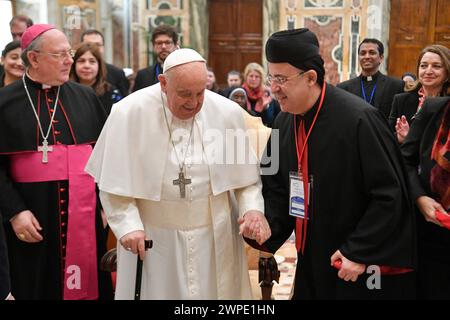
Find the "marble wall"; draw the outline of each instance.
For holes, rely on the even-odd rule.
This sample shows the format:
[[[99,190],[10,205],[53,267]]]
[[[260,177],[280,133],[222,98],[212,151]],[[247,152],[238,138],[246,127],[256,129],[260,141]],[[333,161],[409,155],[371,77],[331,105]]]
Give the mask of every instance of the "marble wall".
[[[181,46],[191,47],[199,51],[203,56],[208,56],[208,0],[114,0],[102,1],[94,0],[90,1],[48,0],[48,22],[57,24],[63,30],[66,26],[70,14],[68,5],[78,4],[85,28],[95,27],[104,32],[107,42],[105,47],[107,60],[123,66],[129,66],[136,70],[153,63],[153,50],[150,39],[151,34],[156,26],[163,23],[173,25],[179,33]],[[390,1],[386,0],[260,0],[263,7],[263,44],[274,31],[303,27],[307,27],[318,34],[329,80],[333,84],[355,76],[360,73],[357,58],[357,46],[364,37],[372,37],[380,39],[385,45],[385,60],[388,56],[388,44],[390,12]],[[36,15],[36,11],[30,9],[37,4],[37,0],[17,0],[17,13]],[[76,39],[79,35],[76,30],[66,30],[70,38]],[[42,12],[37,20],[47,20]],[[387,64],[383,63],[380,69],[385,72]],[[128,6],[128,10],[119,10],[121,6]],[[264,52],[261,51],[262,61],[265,61]]]
[[[379,39],[388,47],[389,24],[389,1],[385,0],[280,0],[280,30],[307,27],[317,34],[321,45],[321,53],[324,58],[328,81],[334,84],[359,75],[359,68],[357,54],[358,45],[365,37],[373,37]],[[387,64],[383,64],[381,70],[385,72]],[[387,57],[387,51],[384,56]]]

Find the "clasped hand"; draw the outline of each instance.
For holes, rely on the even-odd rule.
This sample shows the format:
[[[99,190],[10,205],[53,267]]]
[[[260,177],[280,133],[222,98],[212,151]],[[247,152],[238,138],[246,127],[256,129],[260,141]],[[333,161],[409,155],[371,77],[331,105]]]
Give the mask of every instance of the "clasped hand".
[[[238,218],[239,228],[239,234],[249,239],[256,240],[260,245],[270,238],[271,232],[269,225],[263,213],[255,210],[252,210],[245,213],[243,217]]]

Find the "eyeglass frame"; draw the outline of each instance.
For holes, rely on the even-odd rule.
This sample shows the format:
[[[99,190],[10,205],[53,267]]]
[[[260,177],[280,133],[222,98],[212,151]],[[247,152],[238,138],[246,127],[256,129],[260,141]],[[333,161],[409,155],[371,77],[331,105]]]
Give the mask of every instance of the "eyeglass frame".
[[[54,57],[60,60],[63,60],[67,58],[67,57],[74,58],[76,51],[77,50],[71,49],[68,50],[64,52],[56,53],[47,52],[38,50],[32,50],[35,52],[49,55]]]
[[[172,40],[168,40],[166,41],[156,41],[152,44],[156,47],[160,47],[164,45],[169,46],[171,46],[175,44],[176,43]]]
[[[287,77],[285,76],[279,76],[281,75],[275,76],[267,75],[266,80],[269,85],[273,85],[271,84],[273,83],[277,85],[282,86],[287,82],[291,80],[297,76],[301,76],[307,72],[309,70],[304,70],[306,71],[302,71],[295,74]]]

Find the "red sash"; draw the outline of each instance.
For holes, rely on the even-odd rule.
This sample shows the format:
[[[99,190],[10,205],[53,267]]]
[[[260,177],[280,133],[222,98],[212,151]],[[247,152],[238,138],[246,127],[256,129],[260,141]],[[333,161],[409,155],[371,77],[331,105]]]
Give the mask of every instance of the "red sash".
[[[53,145],[53,151],[48,153],[48,163],[42,163],[42,152],[30,152],[10,155],[10,173],[13,180],[19,183],[25,183],[69,180],[69,199],[66,256],[64,275],[64,287],[63,300],[98,299],[96,236],[95,223],[96,195],[94,179],[83,170],[93,149],[90,145]]]

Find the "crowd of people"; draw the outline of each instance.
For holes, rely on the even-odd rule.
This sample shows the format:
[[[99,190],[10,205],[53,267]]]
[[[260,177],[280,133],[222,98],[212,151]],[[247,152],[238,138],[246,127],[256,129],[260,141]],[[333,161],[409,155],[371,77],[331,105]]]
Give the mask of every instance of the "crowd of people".
[[[181,48],[176,30],[167,24],[156,27],[151,38],[156,63],[138,71],[131,87],[123,70],[105,62],[103,33],[89,29],[81,35],[80,44],[73,48],[62,31],[49,24],[34,24],[28,17],[15,16],[10,23],[13,40],[2,51],[0,81],[0,299],[108,300],[134,298],[136,277],[141,277],[139,296],[143,299],[252,299],[245,244],[273,255],[294,232],[298,257],[292,299],[450,299],[450,129],[450,50],[436,43],[425,47],[418,57],[416,74],[407,72],[400,80],[379,72],[384,59],[384,44],[377,39],[365,38],[357,47],[361,74],[336,86],[327,83],[318,37],[306,28],[275,32],[265,44],[268,72],[258,62],[250,62],[243,71],[231,70],[227,75],[228,88],[219,88],[214,72],[196,50]],[[99,267],[107,248],[108,228],[117,238],[117,276],[113,282],[110,273]],[[374,265],[379,272],[379,289],[368,285]],[[256,129],[264,146],[252,143],[249,133]],[[229,132],[249,143],[231,144],[227,137]],[[136,275],[137,258],[143,261],[142,275]],[[153,247],[146,251],[146,240],[153,240]]]

